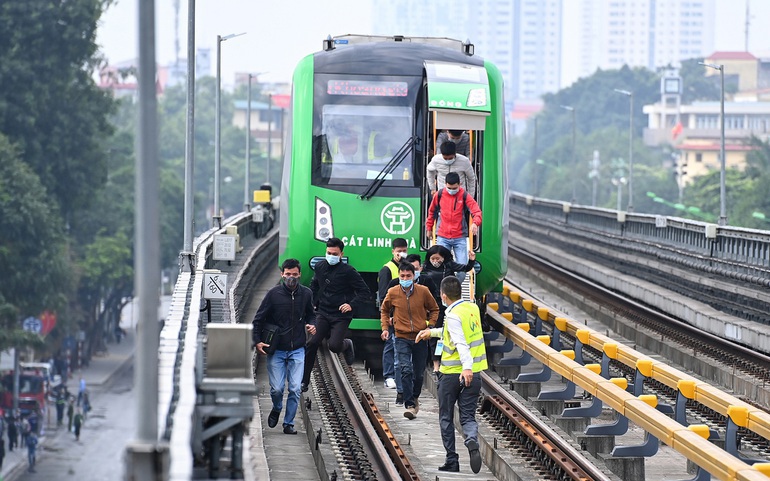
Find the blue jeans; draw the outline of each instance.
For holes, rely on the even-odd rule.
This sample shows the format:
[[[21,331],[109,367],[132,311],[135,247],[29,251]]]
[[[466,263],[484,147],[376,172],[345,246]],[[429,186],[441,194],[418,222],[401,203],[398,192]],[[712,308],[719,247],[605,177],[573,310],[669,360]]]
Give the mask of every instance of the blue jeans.
[[[382,359],[383,367],[383,379],[394,378],[396,385],[397,392],[402,392],[401,378],[398,360],[397,356],[395,356],[395,333],[393,325],[389,326],[389,339],[384,343]]]
[[[301,390],[301,385],[304,368],[305,354],[305,346],[291,351],[283,351],[279,350],[267,357],[270,392],[274,410],[280,411],[282,409],[283,391],[288,377],[288,394],[283,425],[293,425],[299,402]]]
[[[417,342],[404,338],[396,338],[395,347],[401,373],[401,381],[403,392],[404,407],[409,408],[415,406],[415,399],[420,397],[428,354],[428,342]]]
[[[452,251],[456,262],[463,265],[467,265],[469,261],[468,254],[468,250],[467,237],[453,238],[437,237],[436,244],[443,246]],[[465,280],[466,272],[457,272],[456,277],[460,280],[461,284]]]

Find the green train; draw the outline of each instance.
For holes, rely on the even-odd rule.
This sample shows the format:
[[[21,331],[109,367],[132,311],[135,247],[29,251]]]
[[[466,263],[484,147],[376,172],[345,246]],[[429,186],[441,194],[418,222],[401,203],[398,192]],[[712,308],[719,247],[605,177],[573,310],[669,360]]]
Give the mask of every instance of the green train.
[[[355,307],[355,318],[349,327],[365,337],[365,330],[380,332],[379,314],[376,305],[377,273],[391,256],[390,241],[397,236],[407,238],[410,253],[425,254],[430,242],[424,227],[430,199],[426,170],[437,134],[446,128],[468,132],[471,159],[478,181],[476,198],[482,210],[482,224],[474,246],[477,256],[475,294],[477,299],[499,288],[507,267],[508,210],[506,196],[508,182],[504,160],[504,121],[503,80],[497,67],[473,54],[473,45],[445,38],[387,37],[347,35],[324,40],[324,50],[304,57],[294,71],[292,98],[281,189],[279,261],[295,257],[303,263],[302,280],[307,286],[312,276],[312,267],[325,256],[325,241],[332,236],[345,241],[344,259],[358,270],[373,292],[370,305]]]

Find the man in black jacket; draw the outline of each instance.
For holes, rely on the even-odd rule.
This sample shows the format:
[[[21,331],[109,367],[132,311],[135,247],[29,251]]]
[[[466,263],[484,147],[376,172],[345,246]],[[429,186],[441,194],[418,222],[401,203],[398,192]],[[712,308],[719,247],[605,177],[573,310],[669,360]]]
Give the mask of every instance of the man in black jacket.
[[[358,272],[350,265],[342,262],[344,243],[340,238],[330,238],[326,244],[326,258],[317,263],[311,285],[316,313],[316,333],[307,343],[304,375],[302,385],[303,392],[307,390],[318,347],[323,340],[328,337],[328,347],[334,353],[344,352],[346,363],[351,364],[356,360],[352,340],[344,338],[353,316],[353,308],[351,304],[367,302],[371,295],[368,287]]]
[[[299,283],[300,273],[300,262],[296,259],[286,259],[281,266],[281,283],[267,292],[253,320],[253,339],[256,349],[262,354],[267,354],[268,370],[270,389],[273,406],[268,418],[268,425],[271,429],[276,426],[282,409],[283,391],[288,376],[288,395],[283,425],[284,434],[298,434],[293,425],[300,398],[305,356],[306,330],[312,334],[316,332],[311,290]],[[263,333],[273,338],[264,340]],[[264,352],[266,347],[270,353]]]

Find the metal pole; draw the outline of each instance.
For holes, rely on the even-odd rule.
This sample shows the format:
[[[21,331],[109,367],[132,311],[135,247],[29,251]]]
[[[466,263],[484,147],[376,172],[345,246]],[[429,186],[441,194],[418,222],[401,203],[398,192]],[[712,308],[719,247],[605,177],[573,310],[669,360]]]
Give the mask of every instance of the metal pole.
[[[576,200],[577,167],[576,160],[576,117],[575,110],[576,109],[572,108],[572,172],[572,196],[571,203],[575,204]]]
[[[281,161],[284,157],[285,153],[284,151],[285,141],[284,135],[285,135],[284,129],[285,115],[285,108],[282,107],[281,110],[280,134],[281,142]]]
[[[532,162],[534,170],[534,195],[536,198],[539,194],[540,171],[540,167],[537,161],[537,152],[538,130],[538,120],[536,116],[533,119],[533,135],[532,158]]]
[[[188,26],[187,55],[188,59],[187,68],[187,104],[185,150],[185,172],[184,217],[184,235],[183,248],[179,258],[186,257],[190,260],[186,263],[181,261],[182,268],[192,269],[193,242],[194,190],[194,127],[195,83],[195,0],[188,0]]]
[[[140,0],[139,5],[139,125],[136,143],[135,212],[135,292],[138,297],[139,319],[137,334],[134,384],[137,390],[137,417],[136,440],[127,447],[127,467],[126,480],[146,480],[165,479],[167,449],[162,448],[158,442],[158,317],[160,278],[159,190],[157,102],[155,86],[156,76],[154,0]]]
[[[633,205],[633,108],[634,104],[633,97],[633,92],[629,92],[630,107],[629,108],[629,162],[628,195],[629,193],[627,211],[632,213],[634,208]]]
[[[19,406],[19,387],[20,383],[19,374],[19,348],[14,346],[13,367],[13,395],[12,406],[14,416],[18,412]],[[0,442],[2,442],[1,438]]]
[[[724,65],[719,65],[721,81],[721,101],[720,110],[721,138],[720,153],[721,157],[720,162],[720,210],[719,225],[723,226],[727,226],[726,201],[726,163],[725,140],[725,123],[724,100]]]
[[[212,227],[221,227],[220,202],[220,133],[221,95],[221,47],[222,37],[217,34],[217,53],[216,76],[215,107],[215,154],[214,177],[214,209],[212,219]]]
[[[246,151],[245,170],[244,193],[244,209],[247,213],[250,209],[250,198],[249,194],[250,186],[250,155],[251,133],[250,121],[251,119],[251,106],[252,92],[251,90],[253,74],[248,74],[248,86],[246,124]]]
[[[267,153],[266,180],[267,183],[270,184],[270,173],[271,155],[272,133],[272,92],[268,96],[268,130]]]
[[[622,192],[622,183],[618,181],[617,203],[617,211],[620,211],[622,208],[621,202]]]

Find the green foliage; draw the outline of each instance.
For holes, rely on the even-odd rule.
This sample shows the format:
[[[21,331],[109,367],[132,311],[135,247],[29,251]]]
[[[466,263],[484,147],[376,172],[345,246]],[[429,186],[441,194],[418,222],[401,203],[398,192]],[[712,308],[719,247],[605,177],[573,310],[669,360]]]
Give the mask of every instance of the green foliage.
[[[16,331],[21,316],[37,315],[46,309],[57,311],[63,309],[70,294],[72,277],[67,243],[56,206],[45,203],[46,191],[35,174],[21,159],[17,149],[13,147],[7,137],[0,134],[0,278],[4,280],[0,285],[0,330]]]
[[[106,2],[99,0],[74,0],[65,2],[1,2],[0,7],[0,87],[0,131],[19,147],[22,158],[39,177],[43,185],[61,207],[65,219],[70,219],[76,209],[87,205],[106,176],[105,161],[100,142],[110,130],[106,117],[114,106],[110,96],[97,88],[92,78],[93,69],[99,61],[95,40],[97,23]]]

